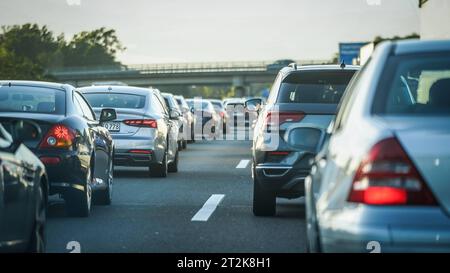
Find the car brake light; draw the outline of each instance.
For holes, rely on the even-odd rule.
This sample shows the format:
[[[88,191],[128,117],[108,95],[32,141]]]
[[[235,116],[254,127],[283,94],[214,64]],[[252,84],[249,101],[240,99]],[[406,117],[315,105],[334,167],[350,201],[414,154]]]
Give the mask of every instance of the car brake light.
[[[129,150],[129,153],[142,154],[150,154],[153,152],[150,150],[146,150],[136,149],[132,149],[134,150]]]
[[[126,125],[131,126],[140,127],[157,128],[157,121],[152,119],[140,119],[138,120],[125,120],[123,121]]]
[[[267,155],[276,156],[284,156],[289,154],[289,152],[285,151],[272,151],[267,153],[269,154]]]
[[[273,112],[268,112],[266,118],[266,122],[267,126],[277,126],[281,125],[286,122],[298,122],[302,120],[305,116],[305,114],[301,112],[277,112],[271,111]]]
[[[432,193],[428,188],[420,174],[396,138],[391,137],[383,140],[374,145],[369,152],[368,156],[362,162],[356,172],[348,199],[349,202],[362,203],[372,205],[438,205]]]
[[[58,157],[49,157],[43,156],[45,157],[40,157],[41,162],[46,165],[55,165],[60,163],[60,158]]]
[[[75,137],[75,132],[70,128],[64,125],[57,124],[59,125],[54,125],[47,133],[40,143],[39,148],[45,149],[52,148],[70,148],[72,145],[74,141]]]

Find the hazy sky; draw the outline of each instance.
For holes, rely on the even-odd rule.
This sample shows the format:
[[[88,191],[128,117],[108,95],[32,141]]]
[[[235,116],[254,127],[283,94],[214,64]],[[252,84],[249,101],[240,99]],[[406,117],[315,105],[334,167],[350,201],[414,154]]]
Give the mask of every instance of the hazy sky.
[[[419,31],[419,12],[417,0],[126,0],[0,0],[0,25],[20,24],[29,22],[45,24],[56,33],[64,32],[68,37],[81,30],[89,30],[103,26],[115,29],[127,50],[119,55],[119,59],[127,64],[170,62],[235,61],[258,60],[267,60],[287,58],[300,59],[329,59],[338,49],[338,42],[359,41],[371,40],[378,35],[387,36],[404,35]]]

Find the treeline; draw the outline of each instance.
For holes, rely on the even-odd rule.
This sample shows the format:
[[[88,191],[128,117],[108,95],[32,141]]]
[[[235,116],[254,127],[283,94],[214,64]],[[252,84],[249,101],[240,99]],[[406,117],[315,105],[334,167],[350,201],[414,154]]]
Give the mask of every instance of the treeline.
[[[64,34],[56,35],[45,26],[40,27],[38,24],[24,24],[24,25],[2,26],[0,36],[0,79],[53,80],[46,72],[50,69],[66,67],[94,66],[121,66],[120,62],[116,61],[116,53],[125,50],[118,38],[115,31],[111,29],[101,28],[90,31],[84,31],[74,35],[71,39],[66,39]]]

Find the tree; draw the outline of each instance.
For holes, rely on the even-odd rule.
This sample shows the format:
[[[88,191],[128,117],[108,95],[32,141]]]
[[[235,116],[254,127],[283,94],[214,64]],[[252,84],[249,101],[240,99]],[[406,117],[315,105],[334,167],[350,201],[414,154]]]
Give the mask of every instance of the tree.
[[[69,43],[63,48],[64,63],[66,67],[98,65],[107,66],[113,66],[120,65],[120,63],[115,61],[115,56],[117,52],[125,50],[125,49],[120,42],[114,30],[108,30],[104,28],[100,28],[89,32],[84,31],[75,35]]]
[[[80,66],[120,66],[121,64],[115,60],[116,53],[125,49],[121,44],[114,30],[102,28],[91,31],[85,31],[75,34],[71,40],[66,41],[63,34],[56,36],[44,26],[40,27],[36,24],[26,24],[22,25],[5,26],[1,27],[2,33],[0,33],[0,79],[52,80],[47,74],[47,70],[56,68]]]

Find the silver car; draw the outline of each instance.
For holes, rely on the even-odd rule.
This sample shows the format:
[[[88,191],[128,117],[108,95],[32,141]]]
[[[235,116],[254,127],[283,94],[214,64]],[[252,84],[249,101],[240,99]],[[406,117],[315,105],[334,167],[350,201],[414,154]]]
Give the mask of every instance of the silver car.
[[[174,125],[177,127],[178,131],[178,136],[177,138],[179,151],[187,147],[187,135],[185,131],[185,129],[187,126],[187,121],[183,115],[181,110],[176,100],[173,95],[174,94],[166,93],[161,93],[164,99],[166,105],[170,112],[171,111],[176,112],[178,113],[180,117],[176,120],[174,121]]]
[[[450,45],[450,41],[406,41],[402,42],[389,42],[379,45],[369,61],[351,83],[344,96],[334,124],[329,130],[330,136],[321,153],[317,156],[311,174],[305,181],[308,248],[312,252],[450,252]]]
[[[168,172],[177,172],[178,168],[178,128],[175,124],[181,115],[173,111],[171,112],[166,108],[164,100],[160,93],[157,89],[152,89],[124,86],[93,86],[79,89],[89,102],[96,114],[100,114],[101,108],[115,108],[117,115],[117,119],[103,124],[111,133],[115,143],[114,166],[129,166],[150,167],[150,176],[161,177],[166,177]]]

